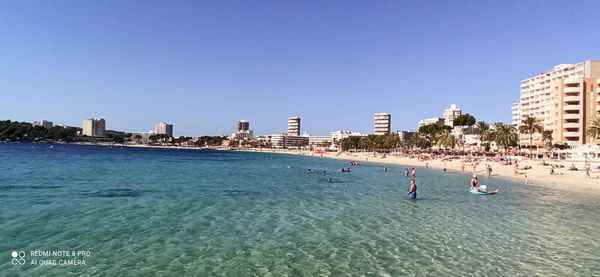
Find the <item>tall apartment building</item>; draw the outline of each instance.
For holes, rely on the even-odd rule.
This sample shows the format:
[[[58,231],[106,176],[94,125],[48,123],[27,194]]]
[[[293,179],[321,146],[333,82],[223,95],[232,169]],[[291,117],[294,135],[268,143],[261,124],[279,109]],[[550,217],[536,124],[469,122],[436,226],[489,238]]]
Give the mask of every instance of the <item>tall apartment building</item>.
[[[253,130],[249,130],[250,124],[249,122],[244,120],[239,120],[236,127],[236,132],[231,135],[230,138],[232,140],[250,140],[254,138],[253,134]]]
[[[462,115],[462,110],[457,108],[455,103],[450,105],[452,106],[448,109],[444,110],[443,115],[444,120],[444,124],[451,127],[454,127],[453,123],[456,118],[461,115]]]
[[[165,135],[169,137],[173,137],[173,124],[169,124],[164,122],[161,122],[155,125],[155,134],[160,134]]]
[[[245,120],[240,120],[239,122],[238,120],[236,131],[238,132],[245,131],[249,131],[249,122]]]
[[[387,113],[376,113],[374,117],[374,134],[377,135],[382,135],[389,134],[391,129],[391,114]]]
[[[300,136],[301,125],[301,121],[300,117],[295,116],[297,117],[292,117],[288,118],[288,130],[287,134],[291,136]]]
[[[546,72],[521,81],[520,86],[520,101],[512,105],[513,124],[519,126],[522,119],[528,116],[538,118],[544,129],[553,131],[553,142],[560,142],[575,146],[591,143],[595,140],[588,138],[586,132],[590,122],[600,112],[600,95],[597,89],[600,76],[600,60],[590,60],[574,64],[561,64]],[[533,134],[533,143],[543,147],[541,134]],[[525,145],[529,144],[529,135],[520,135],[520,144]]]
[[[106,128],[105,120],[101,118],[97,119],[87,119],[83,121],[82,135],[95,137],[98,136],[104,136],[105,134],[105,126]]]

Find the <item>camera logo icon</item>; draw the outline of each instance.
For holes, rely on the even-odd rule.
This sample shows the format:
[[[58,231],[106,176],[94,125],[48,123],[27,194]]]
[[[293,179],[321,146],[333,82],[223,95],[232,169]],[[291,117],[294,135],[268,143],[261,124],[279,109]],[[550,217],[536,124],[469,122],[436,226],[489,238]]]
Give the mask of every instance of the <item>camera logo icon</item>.
[[[26,261],[25,260],[25,252],[23,251],[12,251],[11,256],[12,254],[12,264],[15,265],[24,265]]]

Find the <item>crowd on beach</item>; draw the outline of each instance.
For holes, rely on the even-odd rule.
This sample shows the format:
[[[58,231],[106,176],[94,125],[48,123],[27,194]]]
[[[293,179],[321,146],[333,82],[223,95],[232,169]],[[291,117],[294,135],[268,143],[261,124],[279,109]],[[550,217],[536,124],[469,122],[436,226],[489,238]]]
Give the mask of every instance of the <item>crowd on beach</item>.
[[[372,162],[385,164],[384,172],[389,165],[416,165],[428,168],[438,168],[445,172],[452,170],[460,172],[491,176],[499,176],[512,179],[518,183],[531,184],[565,190],[600,194],[600,164],[596,161],[570,161],[551,159],[532,159],[526,156],[518,156],[499,154],[493,156],[480,153],[448,152],[442,151],[400,152],[382,153],[362,151],[352,152],[347,151],[334,153],[326,152],[322,157],[349,161],[351,166],[358,165],[362,162]],[[271,150],[267,152],[283,153],[299,155],[313,156],[312,151],[290,150],[275,151]],[[345,167],[343,173],[350,173],[350,167]]]

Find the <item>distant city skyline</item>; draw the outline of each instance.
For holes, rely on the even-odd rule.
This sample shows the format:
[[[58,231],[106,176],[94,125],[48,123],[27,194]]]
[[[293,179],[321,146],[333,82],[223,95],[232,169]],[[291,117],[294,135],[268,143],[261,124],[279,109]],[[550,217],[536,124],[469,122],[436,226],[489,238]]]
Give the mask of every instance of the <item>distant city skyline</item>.
[[[519,99],[520,82],[558,64],[569,64],[599,58],[600,38],[591,34],[600,28],[598,17],[600,1],[582,1],[575,5],[568,1],[472,1],[282,2],[207,2],[101,1],[45,2],[8,0],[0,11],[0,118],[30,122],[42,120],[79,127],[85,118],[105,118],[107,130],[148,131],[161,121],[174,124],[174,136],[228,135],[235,131],[235,124],[241,119],[249,120],[256,135],[286,132],[289,116],[302,117],[302,133],[321,135],[337,130],[373,133],[373,115],[383,111],[393,115],[391,130],[415,130],[420,119],[441,117],[450,104],[456,104],[465,112],[488,122],[511,122],[511,103]],[[584,21],[584,26],[564,23]],[[557,20],[543,20],[539,18],[561,18]]]

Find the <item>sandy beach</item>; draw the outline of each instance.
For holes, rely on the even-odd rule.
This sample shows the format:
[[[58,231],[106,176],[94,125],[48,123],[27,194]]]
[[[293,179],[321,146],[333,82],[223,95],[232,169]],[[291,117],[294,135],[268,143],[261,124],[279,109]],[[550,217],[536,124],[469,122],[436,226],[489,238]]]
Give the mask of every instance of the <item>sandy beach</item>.
[[[501,178],[506,178],[512,181],[526,185],[542,186],[562,190],[596,194],[600,195],[600,179],[596,179],[596,177],[600,178],[600,163],[591,163],[591,178],[586,178],[586,174],[584,168],[586,163],[580,162],[545,160],[548,165],[542,165],[542,160],[524,160],[518,163],[519,170],[517,175],[514,174],[514,165],[503,165],[499,162],[493,161],[480,160],[476,168],[476,174],[482,176],[487,175],[486,165],[489,164],[492,168],[492,177]],[[389,170],[403,170],[404,167],[424,167],[428,164],[430,168],[434,169],[452,171],[469,175],[473,174],[473,162],[465,162],[464,173],[462,173],[462,161],[457,159],[446,161],[439,159],[435,159],[420,161],[416,158],[392,155],[384,155],[364,152],[350,153],[352,152],[344,152],[340,153],[328,152],[321,154],[308,151],[288,150],[275,150],[244,149],[238,151],[245,151],[299,155],[305,155],[317,157],[337,159],[350,161],[355,160],[360,162],[379,163],[391,166]],[[555,175],[550,175],[552,165],[557,165],[563,167],[554,167]],[[578,170],[574,171],[568,169],[573,163]],[[392,166],[400,166],[398,169]],[[523,169],[526,167],[532,167],[529,169]]]

